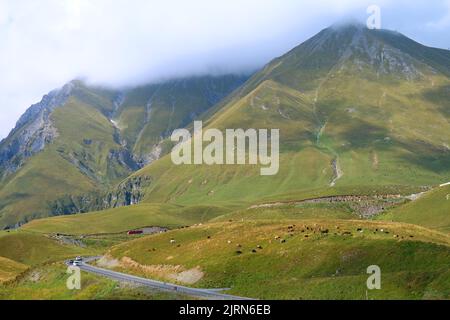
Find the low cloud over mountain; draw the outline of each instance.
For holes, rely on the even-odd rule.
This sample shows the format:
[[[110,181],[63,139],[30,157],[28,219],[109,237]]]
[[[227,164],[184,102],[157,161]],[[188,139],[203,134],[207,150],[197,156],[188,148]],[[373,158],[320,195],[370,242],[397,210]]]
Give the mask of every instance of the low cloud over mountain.
[[[367,16],[366,7],[374,1],[358,0],[334,1],[330,0],[308,1],[249,0],[215,1],[198,0],[192,1],[173,1],[123,0],[112,1],[64,0],[22,1],[0,0],[0,115],[0,137],[5,137],[18,118],[28,106],[40,100],[42,94],[62,85],[74,78],[83,78],[91,83],[118,86],[134,85],[169,78],[194,75],[238,73],[256,69],[314,34],[316,30],[350,16],[364,20]],[[426,44],[441,47],[450,46],[446,33],[449,27],[450,1],[435,1],[431,4],[420,1],[401,1],[381,0],[377,2],[382,8],[383,27],[398,30]]]

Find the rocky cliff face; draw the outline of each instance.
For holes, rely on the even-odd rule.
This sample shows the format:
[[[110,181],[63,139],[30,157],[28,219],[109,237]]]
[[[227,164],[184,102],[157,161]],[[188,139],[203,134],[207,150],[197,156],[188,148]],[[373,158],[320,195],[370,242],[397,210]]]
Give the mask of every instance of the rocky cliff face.
[[[110,209],[115,208],[133,205],[140,203],[144,196],[144,191],[151,183],[151,178],[147,176],[135,177],[131,178],[117,186],[116,188],[105,192],[95,192],[79,196],[68,195],[49,204],[49,209],[52,215],[65,215]]]
[[[30,107],[19,120],[10,135],[0,143],[0,178],[17,171],[23,164],[26,159],[43,150],[47,144],[51,143],[58,134],[57,130],[53,125],[50,116],[52,111],[59,106],[64,105],[70,95],[73,88],[73,84],[69,83],[60,90],[56,90],[43,97],[42,101]]]

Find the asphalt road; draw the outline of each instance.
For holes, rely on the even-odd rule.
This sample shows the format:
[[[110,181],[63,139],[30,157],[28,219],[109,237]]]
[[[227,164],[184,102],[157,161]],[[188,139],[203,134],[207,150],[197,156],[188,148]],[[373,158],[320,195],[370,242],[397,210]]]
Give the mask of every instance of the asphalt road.
[[[87,272],[103,276],[119,281],[131,282],[151,288],[185,295],[196,298],[214,300],[251,300],[253,299],[220,293],[220,292],[227,289],[205,289],[191,288],[144,278],[139,277],[114,271],[93,266],[89,264],[89,263],[98,259],[99,257],[85,258],[80,267],[81,270]]]

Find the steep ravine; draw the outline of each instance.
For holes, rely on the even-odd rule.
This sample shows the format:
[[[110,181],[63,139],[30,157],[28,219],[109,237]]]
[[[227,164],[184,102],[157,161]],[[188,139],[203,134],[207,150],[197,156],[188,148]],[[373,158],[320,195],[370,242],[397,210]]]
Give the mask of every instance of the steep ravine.
[[[143,177],[133,177],[121,183],[115,188],[111,190],[102,192],[100,191],[78,196],[68,195],[49,204],[49,209],[52,215],[67,215],[95,211],[99,211],[114,208],[128,206],[137,204],[141,202],[144,196],[144,191],[151,183],[151,178],[145,176]]]

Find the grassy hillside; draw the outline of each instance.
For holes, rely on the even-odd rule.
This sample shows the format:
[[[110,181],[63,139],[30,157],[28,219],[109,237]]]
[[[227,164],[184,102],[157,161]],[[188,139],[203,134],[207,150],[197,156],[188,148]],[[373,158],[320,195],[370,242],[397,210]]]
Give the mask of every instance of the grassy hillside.
[[[268,221],[210,224],[148,237],[113,247],[109,252],[109,257],[119,269],[169,281],[193,281],[188,275],[196,275],[195,287],[230,287],[231,293],[258,298],[277,299],[366,299],[367,266],[379,265],[382,271],[382,290],[367,292],[369,299],[409,299],[450,298],[448,266],[450,260],[449,237],[442,234],[415,226],[402,224],[336,220],[291,220],[282,222]]]
[[[59,134],[54,143],[48,146],[43,152],[39,153],[26,162],[25,166],[7,180],[0,189],[0,225],[10,225],[17,222],[50,215],[50,203],[55,200],[67,194],[78,195],[91,191],[110,182],[116,182],[131,172],[114,161],[111,161],[110,152],[121,148],[113,139],[113,127],[100,112],[75,99],[71,99],[64,107],[56,109],[52,117]],[[92,141],[90,145],[85,144],[87,140]]]
[[[235,166],[231,165],[213,166],[202,165],[196,166],[174,166],[169,156],[163,159],[137,173],[137,175],[146,175],[153,177],[153,182],[146,191],[145,202],[171,202],[192,205],[198,203],[206,204],[219,203],[249,203],[268,196],[279,197],[288,192],[317,189],[321,186],[325,186],[332,175],[331,170],[325,169],[331,159],[325,155],[313,149],[306,149],[298,153],[283,154],[280,161],[281,163],[279,175],[273,176],[261,177],[259,166]]]
[[[450,188],[448,185],[447,187],[439,188],[428,193],[419,199],[415,201],[393,210],[379,217],[380,220],[398,221],[403,222],[410,223],[427,227],[450,233]]]
[[[43,235],[21,231],[4,232],[0,233],[0,282],[9,283],[6,285],[0,285],[0,299],[8,296],[4,290],[10,285],[15,282],[16,278],[20,278],[24,273],[37,267],[58,261],[62,264],[63,259],[73,258],[78,255],[93,255],[95,251],[88,249],[62,243]]]
[[[59,157],[54,157],[54,153],[50,150],[46,150],[35,157],[16,175],[7,182],[0,191],[0,203],[1,211],[0,216],[1,226],[12,225],[20,221],[24,221],[42,216],[48,216],[49,212],[49,202],[66,194],[69,190],[75,194],[80,194],[86,192],[95,188],[94,183],[84,176],[67,162]]]
[[[0,257],[0,284],[4,282],[7,282],[13,280],[20,274],[29,268],[25,265],[6,258]]]
[[[248,209],[242,202],[237,203],[222,207],[204,205],[200,206],[190,205],[185,207],[165,204],[155,204],[145,203],[133,206],[89,213],[35,220],[25,225],[21,229],[25,231],[49,234],[59,233],[73,235],[90,235],[120,233],[147,226],[156,226],[170,228],[176,228],[214,221],[271,219],[276,220],[303,219],[355,219],[357,216],[347,204],[321,204],[289,205],[273,208],[262,208]]]
[[[152,182],[144,191],[144,203],[169,203],[177,205],[239,206],[243,208],[249,204],[280,199],[300,199],[310,195],[388,193],[420,192],[423,186],[431,186],[450,180],[450,164],[449,79],[445,63],[450,55],[448,51],[423,47],[400,35],[385,31],[372,31],[353,26],[327,29],[281,57],[274,60],[214,108],[209,109],[246,79],[238,76],[204,77],[173,81],[116,92],[77,85],[74,95],[65,106],[53,112],[52,119],[58,131],[57,139],[41,153],[32,157],[21,170],[2,183],[0,190],[0,225],[13,225],[17,222],[51,215],[49,205],[56,199],[78,195],[119,182],[140,165],[150,162],[169,150],[164,141],[175,128],[186,126],[194,119],[203,118],[208,128],[269,128],[280,129],[281,140],[280,173],[271,177],[260,177],[258,166],[174,166],[168,155],[139,171],[134,175],[150,177]]]
[[[276,59],[255,75],[221,105],[205,122],[208,128],[226,129],[231,128],[259,128],[280,129],[280,172],[274,177],[261,177],[257,166],[174,166],[168,156],[144,168],[135,174],[153,177],[153,184],[145,190],[145,202],[167,202],[185,205],[195,203],[217,204],[262,201],[262,199],[298,198],[320,189],[322,194],[338,194],[347,193],[364,194],[376,192],[402,193],[407,189],[413,192],[421,191],[423,186],[433,186],[450,179],[450,125],[448,112],[450,97],[447,89],[450,83],[444,60],[450,57],[450,51],[421,47],[421,54],[428,53],[426,61],[416,58],[417,43],[406,49],[406,39],[400,47],[391,43],[393,38],[403,36],[385,31],[373,31],[351,26],[327,29],[285,55]],[[437,54],[440,58],[433,63],[425,62]]]
[[[0,233],[0,300],[62,300],[131,299],[136,300],[171,299],[178,298],[165,293],[153,292],[132,285],[122,284],[97,276],[82,272],[81,290],[67,290],[66,283],[68,276],[64,260],[80,255],[87,256],[98,254],[94,246],[87,248],[82,248],[62,243],[43,235],[21,231]]]
[[[68,290],[66,286],[68,275],[64,260],[80,255],[85,256],[92,256],[98,254],[98,241],[91,242],[86,239],[87,249],[66,244],[40,234],[22,231],[0,233],[0,300],[102,300],[106,299],[117,300],[128,299],[132,300],[179,299],[184,297],[159,292],[155,292],[130,284],[120,283],[87,273],[82,272],[81,285],[81,290]]]
[[[56,210],[53,205],[57,199],[82,196],[95,190],[108,188],[115,185],[143,165],[159,157],[164,150],[158,148],[161,141],[175,129],[186,125],[240,85],[248,77],[244,76],[225,76],[221,77],[203,77],[180,80],[121,91],[90,87],[78,81],[74,81],[66,86],[64,98],[59,98],[54,102],[41,103],[47,108],[40,114],[34,114],[32,110],[27,113],[27,126],[42,126],[31,139],[27,134],[29,127],[19,125],[0,145],[0,156],[6,159],[5,165],[15,161],[19,163],[18,171],[5,176],[0,185],[0,228],[11,226],[37,218],[72,212],[63,208]],[[42,149],[35,152],[37,141],[47,130],[52,137],[44,139]],[[11,160],[8,156],[20,147],[24,149],[25,158],[21,153]],[[40,117],[47,119],[45,125],[39,122]],[[0,166],[0,175],[8,168]]]
[[[49,262],[61,260],[79,255],[85,255],[90,253],[89,250],[78,247],[66,245],[58,242],[45,236],[37,234],[19,231],[0,236],[0,256],[14,261],[23,264],[30,266]]]
[[[237,210],[227,214],[218,217],[212,220],[212,222],[225,222],[230,220],[237,221],[270,220],[278,221],[289,220],[322,219],[356,219],[357,215],[353,211],[347,204],[339,203],[323,203],[321,204],[303,204],[293,205],[288,204],[277,207],[263,207],[249,208],[242,210]]]
[[[409,109],[396,123],[398,100],[393,98],[392,109],[386,108],[381,112],[379,107],[373,106],[368,102],[367,110],[355,111],[353,115],[349,115],[348,107],[357,103],[364,106],[362,101],[357,102],[349,100],[340,104],[342,109],[334,109],[322,127],[312,121],[304,123],[313,115],[302,115],[303,105],[293,101],[285,107],[286,111],[280,114],[280,106],[271,108],[270,102],[283,96],[284,91],[273,93],[264,89],[268,85],[263,85],[259,89],[269,96],[264,100],[260,100],[260,106],[252,106],[252,101],[256,99],[252,94],[228,106],[214,117],[210,124],[211,128],[281,128],[281,144],[280,172],[274,177],[259,177],[258,167],[246,166],[172,166],[169,156],[141,170],[137,175],[147,175],[156,179],[147,191],[147,201],[172,201],[176,203],[196,202],[200,201],[208,203],[249,199],[258,199],[262,197],[282,197],[287,193],[298,193],[297,198],[304,191],[322,188],[326,189],[333,185],[335,190],[328,190],[329,193],[339,193],[339,189],[355,189],[357,193],[364,193],[364,190],[374,190],[389,186],[395,191],[395,186],[414,186],[418,189],[424,185],[435,185],[447,179],[450,175],[447,158],[450,152],[439,149],[445,143],[442,137],[450,135],[450,128],[446,119],[441,117],[436,117],[435,132],[429,131],[426,136],[435,135],[426,142],[417,139],[417,135],[424,136],[427,129],[405,122],[406,116],[414,109],[417,114],[419,100],[416,106],[405,100],[404,107]],[[356,96],[355,99],[364,99],[353,93],[360,89],[351,86],[346,97]],[[366,91],[372,90],[383,95],[383,89],[372,83]],[[350,85],[348,80],[336,79],[329,85],[334,89],[334,82]],[[336,104],[326,98],[322,103],[324,107],[328,105],[337,108]],[[388,89],[387,83],[385,89],[394,93],[398,90],[405,92],[405,96],[410,96],[408,92],[400,88]],[[362,84],[365,80],[353,80],[355,84]],[[393,123],[386,128],[386,119],[392,118],[387,123]],[[432,113],[428,106],[422,111]],[[370,117],[377,118],[367,122]],[[441,131],[449,134],[442,136]],[[262,109],[261,105],[265,106],[268,110]],[[336,94],[344,90],[338,89]],[[284,119],[289,116],[290,120]]]
[[[349,202],[301,203],[297,201],[333,195],[399,195],[408,195],[428,190],[450,179],[450,82],[448,64],[450,52],[422,46],[399,34],[386,31],[371,31],[356,26],[331,27],[266,66],[232,94],[220,100],[243,81],[243,77],[205,77],[172,81],[116,92],[79,85],[65,105],[52,112],[51,119],[58,133],[44,150],[28,159],[19,171],[5,179],[0,187],[0,226],[50,216],[52,202],[62,197],[66,199],[120,183],[127,186],[126,195],[139,194],[140,204],[105,211],[33,220],[16,232],[0,233],[0,279],[24,275],[10,286],[0,287],[0,296],[44,298],[85,298],[136,297],[135,293],[120,290],[111,282],[87,275],[86,289],[78,293],[66,292],[62,266],[55,264],[70,257],[108,252],[101,263],[130,273],[201,287],[229,287],[232,294],[271,299],[450,299],[450,231],[448,187],[433,189],[415,202],[398,203],[375,221],[358,220],[358,214]],[[280,129],[280,170],[276,176],[261,176],[259,165],[189,165],[175,166],[168,155],[151,162],[170,150],[167,138],[174,129],[186,126],[200,117],[207,128],[224,130],[233,128]],[[176,230],[130,241],[127,235],[111,235],[146,226],[165,227]],[[382,290],[368,292],[366,268],[376,264],[382,269]],[[54,240],[49,234],[96,235],[83,238],[88,248],[75,247]],[[23,274],[26,267],[36,271],[42,281],[34,282],[33,274]],[[267,206],[249,207],[274,202],[288,202],[276,207]],[[74,202],[90,201],[79,197]],[[135,172],[139,166],[152,162]]]
[[[16,281],[5,285],[0,285],[0,300],[159,300],[180,299],[180,297],[158,292],[154,292],[128,284],[120,284],[114,281],[87,273],[82,272],[81,279],[81,290],[68,290],[66,286],[68,275],[65,267],[61,264],[54,264],[43,267],[39,267],[29,271]]]
[[[22,227],[23,230],[42,233],[60,233],[73,235],[88,234],[115,233],[127,232],[136,228],[154,226],[174,228],[205,222],[226,212],[224,208],[203,206],[195,206],[186,208],[170,205],[148,204],[139,205],[83,214],[56,217],[47,219],[36,220],[29,223]]]
[[[169,137],[173,130],[184,127],[200,116],[247,80],[248,76],[227,75],[216,77],[196,77],[185,79],[181,79],[139,87],[126,92],[122,103],[118,109],[114,112],[113,117],[121,131],[123,137],[134,154],[144,159],[153,152],[159,153],[158,148],[163,139]]]

